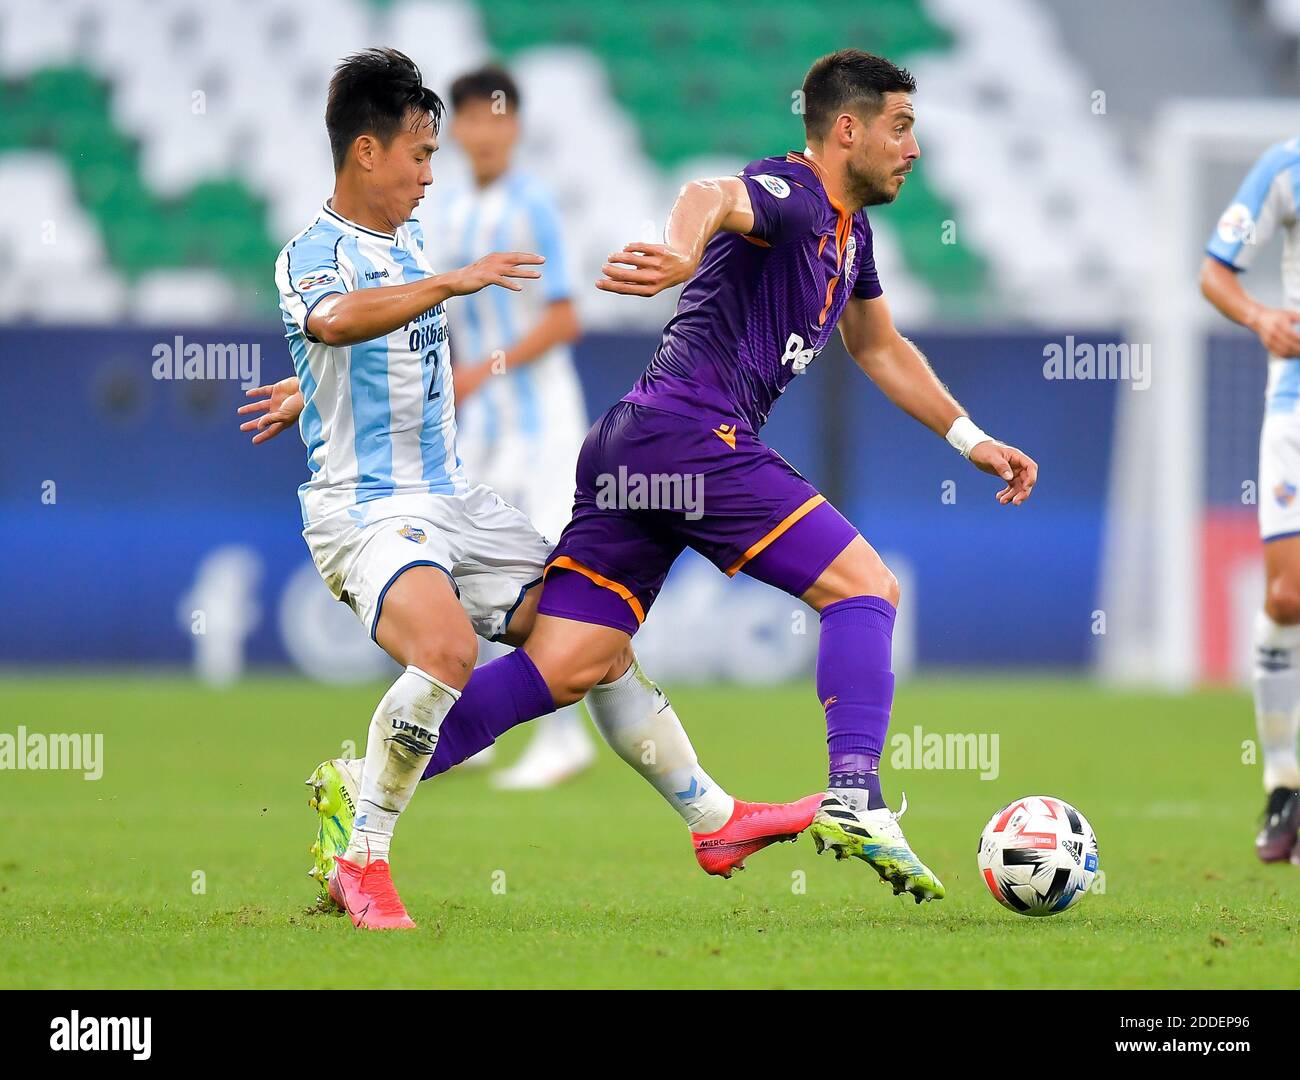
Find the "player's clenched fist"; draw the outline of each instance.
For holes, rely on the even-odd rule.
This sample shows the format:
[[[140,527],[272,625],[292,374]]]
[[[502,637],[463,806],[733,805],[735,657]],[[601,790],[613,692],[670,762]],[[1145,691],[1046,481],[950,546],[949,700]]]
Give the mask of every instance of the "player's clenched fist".
[[[494,252],[469,265],[446,275],[444,279],[455,295],[468,295],[494,284],[515,291],[521,291],[521,286],[511,279],[535,279],[541,277],[541,271],[529,268],[545,263],[544,257],[533,253],[521,252]]]
[[[696,268],[690,257],[666,245],[635,242],[629,244],[620,252],[611,253],[602,268],[603,278],[595,282],[598,288],[610,292],[648,297],[686,281]]]
[[[1017,448],[990,439],[976,445],[970,452],[969,460],[982,471],[997,476],[1006,482],[1006,486],[995,497],[1002,504],[1021,505],[1030,495],[1037,479],[1038,467],[1035,461]]]

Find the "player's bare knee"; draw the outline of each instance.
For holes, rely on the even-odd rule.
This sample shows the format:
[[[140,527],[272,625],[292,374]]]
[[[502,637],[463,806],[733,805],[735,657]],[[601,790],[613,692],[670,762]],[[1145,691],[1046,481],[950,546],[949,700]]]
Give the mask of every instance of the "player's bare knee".
[[[524,649],[534,663],[552,695],[556,708],[562,708],[580,701],[601,679],[609,667],[608,657],[594,657],[569,648],[550,648],[550,642],[539,642],[534,638],[525,644]]]
[[[1268,583],[1265,605],[1266,614],[1277,624],[1289,626],[1300,624],[1300,581],[1289,576],[1281,575],[1271,579]]]
[[[598,684],[608,669],[608,663],[584,661],[569,665],[559,680],[551,688],[558,708],[581,701],[592,688]]]
[[[866,596],[876,596],[884,599],[897,608],[900,597],[900,588],[897,578],[882,561],[876,560],[857,568],[841,582],[835,600],[840,600]]]
[[[461,689],[467,683],[477,661],[478,646],[477,639],[471,629],[468,633],[458,629],[454,631],[421,635],[408,646],[405,659],[407,664],[414,666],[457,689]]]
[[[901,593],[900,585],[895,575],[882,563],[880,567],[881,573],[874,582],[874,586],[866,595],[875,595],[883,598],[896,608],[899,604]]]

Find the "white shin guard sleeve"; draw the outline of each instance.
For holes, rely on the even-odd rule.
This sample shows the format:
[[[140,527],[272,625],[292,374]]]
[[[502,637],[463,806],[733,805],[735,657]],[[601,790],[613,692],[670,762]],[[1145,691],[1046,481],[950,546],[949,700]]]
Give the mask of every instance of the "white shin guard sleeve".
[[[1254,681],[1257,729],[1263,754],[1264,784],[1267,792],[1279,787],[1300,787],[1300,762],[1297,758],[1297,730],[1300,719],[1300,626],[1282,626],[1261,611],[1256,618],[1255,635]]]
[[[457,691],[412,665],[407,667],[381,700],[370,723],[356,822],[348,853],[350,857],[387,858],[387,838],[391,836],[398,815],[405,810],[436,747],[439,729],[448,711],[460,696]]]
[[[666,696],[643,672],[635,659],[628,671],[613,683],[598,685],[585,698],[593,723],[613,750],[652,785],[695,832],[713,832],[725,825],[735,805],[731,797],[700,767],[695,750]]]

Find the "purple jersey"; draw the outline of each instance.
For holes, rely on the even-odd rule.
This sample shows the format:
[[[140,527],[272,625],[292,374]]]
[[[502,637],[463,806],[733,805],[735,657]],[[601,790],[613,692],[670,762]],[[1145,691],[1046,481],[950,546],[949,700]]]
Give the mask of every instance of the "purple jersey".
[[[719,232],[707,244],[697,272],[686,284],[650,365],[624,400],[691,417],[710,419],[735,418],[755,433],[766,421],[771,407],[793,378],[802,373],[830,339],[849,295],[869,299],[882,295],[873,255],[871,229],[863,210],[850,215],[824,189],[819,166],[804,154],[791,152],[784,157],[760,158],[740,173],[748,189],[756,224],[749,235]]]

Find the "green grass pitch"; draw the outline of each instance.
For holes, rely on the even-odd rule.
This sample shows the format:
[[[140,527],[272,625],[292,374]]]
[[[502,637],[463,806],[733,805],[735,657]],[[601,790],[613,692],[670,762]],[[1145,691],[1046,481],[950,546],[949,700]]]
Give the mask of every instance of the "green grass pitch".
[[[891,803],[906,789],[911,806],[903,824],[916,850],[946,880],[948,899],[920,906],[890,893],[865,864],[816,856],[810,839],[769,848],[730,881],[706,877],[694,863],[685,829],[645,784],[604,748],[597,769],[555,792],[494,794],[481,773],[452,774],[423,786],[396,836],[395,877],[420,930],[408,935],[361,934],[342,917],[312,914],[306,775],[347,738],[360,740],[381,687],[336,689],[269,677],[221,693],[172,678],[0,678],[0,732],[103,732],[104,776],[93,782],[65,772],[0,772],[0,987],[815,987],[1300,987],[1300,867],[1258,865],[1251,845],[1262,796],[1257,766],[1242,763],[1242,743],[1255,735],[1247,696],[1224,692],[1173,698],[1113,693],[1072,681],[918,680],[899,688],[893,729],[1000,734],[1000,776],[982,781],[974,771],[883,770]],[[784,801],[824,784],[824,727],[810,685],[772,689],[681,689],[671,694],[709,770],[741,798]],[[1003,910],[989,897],[974,868],[978,834],[992,812],[1018,795],[1057,794],[1083,809],[1098,833],[1105,889],[1060,916],[1031,920]],[[516,731],[503,742],[511,753],[523,743]]]

